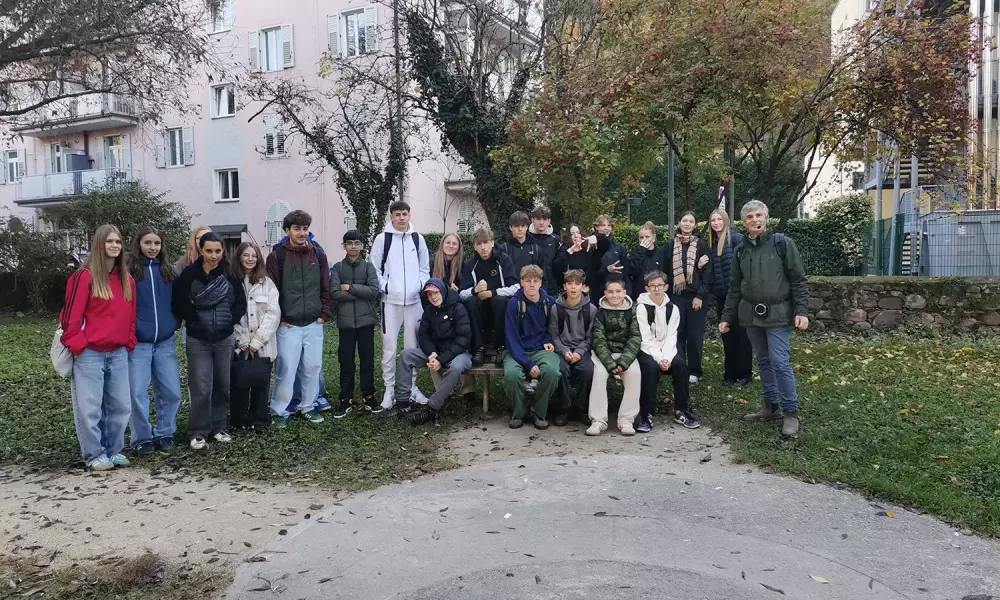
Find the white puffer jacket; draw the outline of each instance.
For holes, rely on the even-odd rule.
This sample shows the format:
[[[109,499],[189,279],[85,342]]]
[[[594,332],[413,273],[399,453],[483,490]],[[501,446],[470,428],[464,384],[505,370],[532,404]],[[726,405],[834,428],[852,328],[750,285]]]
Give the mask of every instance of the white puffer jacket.
[[[247,304],[247,312],[234,329],[236,341],[236,352],[238,353],[241,346],[248,344],[258,349],[259,356],[274,360],[277,356],[276,332],[280,323],[279,292],[274,283],[266,276],[261,283],[251,284],[247,275],[243,281],[243,290],[246,294]]]

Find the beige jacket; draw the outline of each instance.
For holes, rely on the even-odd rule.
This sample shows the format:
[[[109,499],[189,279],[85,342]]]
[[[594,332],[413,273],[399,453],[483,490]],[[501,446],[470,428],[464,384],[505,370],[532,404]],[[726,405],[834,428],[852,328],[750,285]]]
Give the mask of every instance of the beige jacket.
[[[243,290],[246,294],[247,306],[247,312],[235,326],[236,350],[237,354],[242,346],[248,344],[258,349],[259,356],[273,359],[277,358],[276,337],[276,332],[280,322],[279,291],[272,281],[267,277],[260,283],[251,285],[249,278],[245,276],[243,282]]]

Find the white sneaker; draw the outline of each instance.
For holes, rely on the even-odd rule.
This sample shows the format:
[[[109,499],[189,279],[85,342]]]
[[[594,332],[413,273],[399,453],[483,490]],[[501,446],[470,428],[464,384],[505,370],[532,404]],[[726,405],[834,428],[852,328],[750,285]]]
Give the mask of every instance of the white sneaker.
[[[631,423],[623,423],[619,424],[618,428],[620,432],[623,436],[631,436],[635,435],[635,429]]]
[[[226,432],[219,432],[213,435],[213,439],[217,442],[224,443],[228,443],[232,441],[231,436]]]
[[[205,438],[198,436],[200,437],[195,437],[191,439],[190,444],[190,448],[193,450],[201,450],[205,448],[207,444]]]
[[[598,436],[607,430],[607,424],[603,422],[597,421],[593,421],[590,426],[585,432],[587,436]]]
[[[411,395],[411,401],[417,404],[423,405],[427,405],[429,403],[429,399],[418,389],[414,385]]]
[[[391,409],[395,404],[393,391],[389,390],[386,390],[381,405],[384,410]]]
[[[531,379],[530,381],[526,381],[523,385],[524,390],[526,394],[535,394],[538,386],[538,379]]]
[[[694,384],[699,383],[700,379],[699,377],[694,375],[690,375],[689,378],[689,384]]]

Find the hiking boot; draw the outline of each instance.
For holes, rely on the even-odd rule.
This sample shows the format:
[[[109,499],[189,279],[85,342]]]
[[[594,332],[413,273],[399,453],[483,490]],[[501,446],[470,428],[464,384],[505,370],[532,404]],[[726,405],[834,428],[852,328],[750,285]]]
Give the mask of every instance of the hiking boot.
[[[151,439],[146,441],[142,442],[135,446],[136,453],[140,456],[147,456],[151,455],[155,452],[156,448],[154,443]]]
[[[439,416],[439,412],[427,406],[424,406],[412,412],[409,416],[410,423],[415,426],[436,422]]]
[[[383,409],[381,405],[373,395],[363,396],[365,410],[374,414],[380,413]]]
[[[558,427],[562,427],[567,425],[569,421],[568,415],[564,412],[560,412],[555,415],[553,421],[553,425]]]
[[[700,427],[700,424],[694,416],[690,412],[680,411],[674,411],[673,421],[689,429],[695,429]]]
[[[797,437],[799,432],[799,420],[796,413],[788,413],[783,416],[782,435],[786,437]]]
[[[318,424],[324,422],[324,418],[315,408],[304,413],[300,413],[300,415],[311,423]]]
[[[474,367],[478,367],[483,365],[484,359],[484,351],[482,347],[479,347],[472,355],[472,362]]]
[[[782,419],[782,412],[780,406],[776,403],[764,402],[761,409],[754,413],[746,414],[744,418],[751,421],[770,421]]]
[[[607,424],[599,421],[593,421],[589,428],[586,430],[585,434],[588,436],[598,436],[607,430]]]
[[[353,409],[352,403],[352,399],[342,399],[338,404],[334,412],[333,417],[336,419],[341,419],[347,416]]]
[[[285,429],[287,426],[287,418],[279,415],[273,415],[271,421],[271,425],[279,429]]]
[[[522,419],[516,417],[512,417],[509,423],[509,428],[513,429],[517,429],[522,427],[523,423]]]
[[[115,465],[107,456],[103,455],[86,463],[86,468],[91,471],[106,471],[114,469]]]
[[[636,431],[631,423],[621,423],[618,427],[619,430],[622,436],[635,436]]]

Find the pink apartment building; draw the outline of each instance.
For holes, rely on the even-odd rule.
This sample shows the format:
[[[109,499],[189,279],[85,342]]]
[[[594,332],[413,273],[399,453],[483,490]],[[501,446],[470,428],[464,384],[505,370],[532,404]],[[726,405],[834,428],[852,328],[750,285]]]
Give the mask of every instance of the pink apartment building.
[[[288,140],[279,123],[267,114],[247,122],[255,107],[239,108],[239,88],[227,82],[196,74],[186,83],[200,112],[165,116],[162,126],[153,128],[136,119],[128,98],[93,95],[56,108],[59,113],[39,118],[40,125],[19,128],[20,140],[12,142],[0,137],[4,171],[0,179],[0,213],[41,224],[44,212],[97,184],[143,180],[187,208],[194,224],[207,224],[234,243],[251,238],[263,247],[275,244],[283,234],[279,226],[286,212],[299,208],[310,212],[317,241],[334,249],[351,222],[329,173],[315,180],[304,180],[310,169],[294,137]],[[246,69],[303,77],[308,84],[322,85],[316,67],[323,53],[332,50],[364,61],[365,44],[389,44],[391,15],[385,7],[354,0],[285,0],[277,3],[258,0],[228,0],[207,26],[217,53]],[[412,208],[412,222],[422,233],[470,229],[476,205],[472,184],[462,167],[443,157],[435,164],[411,165],[405,197]]]

